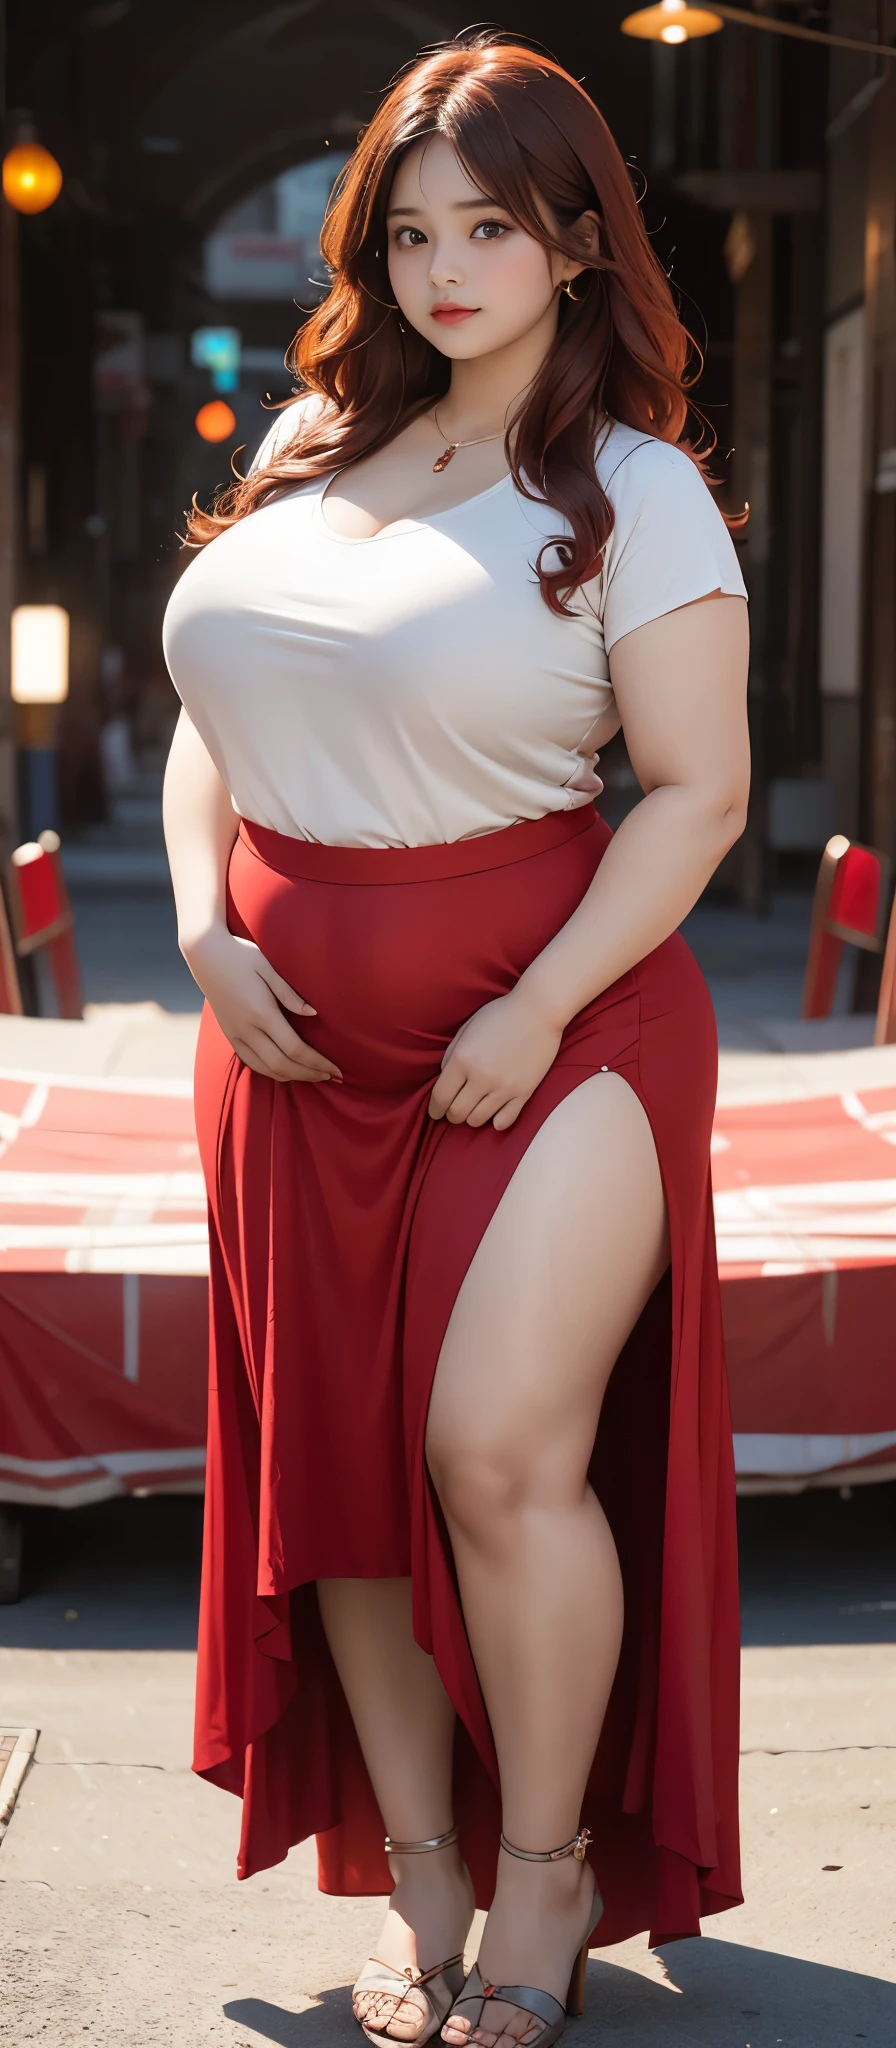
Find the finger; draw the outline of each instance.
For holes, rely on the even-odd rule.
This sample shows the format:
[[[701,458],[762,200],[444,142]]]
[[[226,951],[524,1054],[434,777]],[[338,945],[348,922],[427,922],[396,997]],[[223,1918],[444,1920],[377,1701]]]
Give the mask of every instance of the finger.
[[[481,1127],[492,1119],[507,1104],[507,1098],[502,1093],[495,1091],[481,1099],[467,1117],[466,1122],[473,1127]]]
[[[297,1014],[318,1015],[317,1010],[294,990],[277,972],[263,954],[258,953],[258,972],[280,1002],[287,1008]]]
[[[305,1062],[299,1062],[285,1053],[265,1030],[258,1026],[250,1026],[244,1034],[244,1042],[256,1059],[262,1063],[270,1078],[279,1080],[321,1082],[328,1082],[331,1078],[328,1073]]]
[[[449,1106],[446,1115],[449,1122],[459,1124],[467,1122],[471,1114],[485,1098],[481,1083],[468,1080]]]
[[[277,1012],[275,1018],[255,1023],[250,1029],[259,1031],[276,1046],[279,1057],[301,1072],[302,1077],[341,1081],[342,1077],[340,1070],[322,1055],[309,1047],[291,1031]]]
[[[242,1065],[246,1067],[263,1078],[274,1080],[280,1079],[279,1075],[271,1071],[267,1064],[255,1049],[244,1039],[234,1035],[231,1041],[234,1050]]]
[[[512,1099],[504,1104],[498,1113],[493,1118],[495,1130],[506,1130],[515,1122],[525,1104],[529,1099],[529,1094]]]
[[[450,1105],[466,1083],[464,1075],[455,1070],[445,1069],[433,1086],[430,1099],[429,1110],[430,1116],[437,1118],[445,1116]]]
[[[265,1004],[260,1017],[255,1020],[256,1027],[264,1032],[271,1039],[286,1058],[299,1065],[313,1068],[318,1075],[327,1074],[338,1079],[342,1079],[340,1069],[324,1055],[310,1046],[292,1029],[275,1004]]]
[[[246,1037],[233,1039],[234,1046],[242,1062],[264,1078],[280,1082],[313,1078],[307,1071],[294,1068],[262,1031],[254,1030]]]

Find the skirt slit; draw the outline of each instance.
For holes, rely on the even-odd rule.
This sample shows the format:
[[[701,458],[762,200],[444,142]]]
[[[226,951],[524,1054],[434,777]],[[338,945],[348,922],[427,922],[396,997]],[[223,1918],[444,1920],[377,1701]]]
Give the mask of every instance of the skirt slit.
[[[622,1565],[626,1613],[622,1654],[582,1811],[605,1904],[601,1946],[647,1929],[655,1942],[699,1932],[700,1916],[740,1902],[737,1823],[738,1631],[733,1465],[708,1175],[717,1054],[711,1001],[693,958],[677,933],[570,1021],[553,1066],[508,1132],[431,1122],[426,1107],[445,1047],[469,1014],[507,989],[577,906],[612,835],[589,807],[450,846],[382,851],[311,846],[243,823],[230,867],[229,919],[319,1011],[299,1029],[342,1067],[343,1085],[272,1084],[243,1067],[206,1009],[196,1064],[197,1124],[209,1192],[211,1251],[211,1407],[194,1768],[244,1799],[239,1876],[265,1869],[311,1833],[317,1835],[321,1889],[346,1896],[390,1890],[382,1823],[319,1620],[317,1578],[411,1576],[415,1633],[456,1704],[455,1814],[480,1906],[490,1903],[501,1823],[494,1746],[460,1608],[450,1543],[423,1455],[430,1392],[452,1309],[479,1242],[537,1130],[561,1101],[594,1072],[615,1071],[635,1090],[651,1124],[669,1215],[672,1264],[635,1325],[610,1378],[589,1474],[612,1525]]]

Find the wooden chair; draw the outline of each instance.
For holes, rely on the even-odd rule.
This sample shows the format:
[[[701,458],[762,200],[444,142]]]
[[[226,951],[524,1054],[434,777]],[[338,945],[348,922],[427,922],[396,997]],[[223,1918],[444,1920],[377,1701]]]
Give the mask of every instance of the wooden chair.
[[[896,899],[890,913],[877,1013],[874,1042],[878,1046],[896,1043]]]
[[[49,829],[41,833],[37,841],[24,843],[12,853],[7,872],[7,879],[15,952],[22,960],[46,948],[60,1018],[80,1019],[82,1015],[82,995],[71,908],[62,867],[59,836]]]
[[[23,1005],[14,946],[4,899],[0,891],[0,1014],[23,1015]]]
[[[801,1009],[803,1019],[825,1017],[830,1015],[844,941],[878,955],[884,951],[884,931],[889,891],[890,861],[884,853],[836,835],[828,841],[821,859],[815,893]]]

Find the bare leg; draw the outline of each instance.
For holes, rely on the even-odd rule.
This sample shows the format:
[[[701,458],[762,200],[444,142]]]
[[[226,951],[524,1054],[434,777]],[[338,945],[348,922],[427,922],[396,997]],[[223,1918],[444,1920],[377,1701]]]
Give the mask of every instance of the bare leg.
[[[386,1830],[397,1840],[429,1840],[452,1827],[452,1776],[454,1712],[431,1658],[414,1643],[409,1579],[375,1581],[336,1580],[318,1581],[318,1595],[326,1635],[344,1690]],[[390,1857],[395,1886],[376,1955],[400,1971],[409,1965],[426,1971],[463,1949],[472,1919],[473,1903],[469,1878],[455,1845],[432,1853]],[[412,2042],[421,2027],[422,2000],[412,1991],[403,1999],[361,1992],[356,1995],[355,2013],[387,2038]]]
[[[468,1632],[491,1721],[500,1765],[505,1833],[521,1849],[546,1850],[566,1842],[578,1829],[582,1800],[618,1659],[622,1626],[622,1591],[615,1547],[603,1512],[586,1479],[606,1383],[625,1339],[669,1261],[668,1231],[660,1173],[648,1121],[638,1099],[618,1075],[600,1075],[583,1082],[547,1119],[523,1158],[475,1254],[456,1301],[440,1357],[429,1414],[427,1457],[449,1526]],[[553,1865],[527,1864],[503,1854],[481,1953],[483,1973],[493,1982],[532,1983],[564,2000],[572,1960],[589,1926],[592,1883],[589,1869],[570,1858]],[[536,2042],[543,2023],[490,2000],[487,2027],[473,2032],[475,2043]],[[443,2029],[446,2041],[467,2041],[470,2022],[460,2018]]]

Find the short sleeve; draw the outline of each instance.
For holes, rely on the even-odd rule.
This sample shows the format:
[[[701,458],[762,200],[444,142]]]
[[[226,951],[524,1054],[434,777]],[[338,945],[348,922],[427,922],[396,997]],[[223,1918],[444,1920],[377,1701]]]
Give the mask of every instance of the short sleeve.
[[[695,463],[682,451],[659,441],[638,444],[603,482],[614,506],[615,522],[602,572],[599,608],[607,654],[618,639],[650,621],[714,591],[746,597],[746,590],[732,538],[712,495]]]

